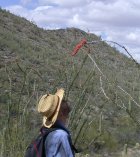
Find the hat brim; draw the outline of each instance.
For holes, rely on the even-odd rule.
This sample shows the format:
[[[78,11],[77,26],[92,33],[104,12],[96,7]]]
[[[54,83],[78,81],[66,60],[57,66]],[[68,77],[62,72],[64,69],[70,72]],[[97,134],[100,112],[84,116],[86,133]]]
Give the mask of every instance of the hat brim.
[[[45,116],[43,116],[43,125],[48,128],[49,128],[54,124],[57,119],[61,104],[64,94],[64,90],[62,89],[58,89],[60,90],[56,90],[58,91],[54,94],[57,95],[59,98],[59,103],[56,110],[55,111],[55,112],[52,117],[52,118],[48,120],[49,119]]]

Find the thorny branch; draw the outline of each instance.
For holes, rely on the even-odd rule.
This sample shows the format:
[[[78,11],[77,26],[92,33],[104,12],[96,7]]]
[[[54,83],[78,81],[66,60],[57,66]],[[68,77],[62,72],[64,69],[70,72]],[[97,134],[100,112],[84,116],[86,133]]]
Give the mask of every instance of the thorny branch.
[[[134,100],[132,96],[121,87],[119,86],[117,86],[118,88],[122,90],[125,94],[129,96],[134,103],[139,107],[140,107],[140,105]]]
[[[105,92],[103,88],[101,75],[100,77],[100,83],[101,87],[100,87],[105,97],[109,100],[109,98]]]
[[[113,43],[124,49],[126,52],[134,62],[138,65],[140,64],[133,58],[133,57],[130,53],[125,46],[121,45],[118,43],[117,42],[104,40],[104,41],[108,42]]]

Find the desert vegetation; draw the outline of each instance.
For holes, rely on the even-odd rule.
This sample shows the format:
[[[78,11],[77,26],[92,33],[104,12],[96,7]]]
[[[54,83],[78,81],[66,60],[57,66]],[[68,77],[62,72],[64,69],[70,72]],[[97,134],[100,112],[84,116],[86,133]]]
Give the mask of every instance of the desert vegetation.
[[[26,148],[31,141],[38,133],[42,123],[42,119],[37,112],[36,107],[40,96],[47,92],[54,93],[58,87],[63,87],[66,91],[65,96],[70,102],[72,106],[72,110],[68,124],[68,126],[71,131],[74,144],[81,152],[75,156],[80,157],[84,156],[107,157],[138,157],[140,154],[139,150],[140,132],[140,66],[133,61],[132,59],[121,53],[114,47],[110,46],[99,37],[93,34],[90,34],[75,28],[71,28],[55,30],[45,30],[41,28],[23,18],[14,15],[4,10],[0,9],[0,71],[1,75],[0,80],[0,117],[1,121],[0,125],[1,129],[0,134],[0,157],[20,157],[24,156]],[[96,43],[83,46],[76,55],[72,56],[71,54],[75,46],[84,38],[88,41],[99,41]]]

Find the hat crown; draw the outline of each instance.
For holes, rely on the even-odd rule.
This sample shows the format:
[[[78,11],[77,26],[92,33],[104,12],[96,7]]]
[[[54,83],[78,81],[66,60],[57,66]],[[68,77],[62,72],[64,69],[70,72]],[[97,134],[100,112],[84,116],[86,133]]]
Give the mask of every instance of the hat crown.
[[[48,118],[53,114],[56,109],[57,105],[59,101],[59,97],[57,95],[47,94],[43,96],[40,100],[38,106],[38,112],[42,114],[42,115],[47,117]]]

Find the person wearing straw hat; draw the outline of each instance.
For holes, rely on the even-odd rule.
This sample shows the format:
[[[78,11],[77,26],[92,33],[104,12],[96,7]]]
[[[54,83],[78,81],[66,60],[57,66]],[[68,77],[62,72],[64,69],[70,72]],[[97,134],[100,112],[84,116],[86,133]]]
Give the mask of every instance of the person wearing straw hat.
[[[70,110],[70,107],[67,101],[63,99],[64,95],[64,89],[58,89],[56,93],[54,95],[52,94],[47,94],[42,96],[39,102],[38,107],[38,111],[43,117],[43,127],[48,128],[46,129],[53,128],[57,128],[57,129],[49,133],[45,140],[45,151],[46,157],[74,157],[74,151],[76,150],[72,144],[71,137],[69,132],[67,128],[66,129],[66,124]]]

